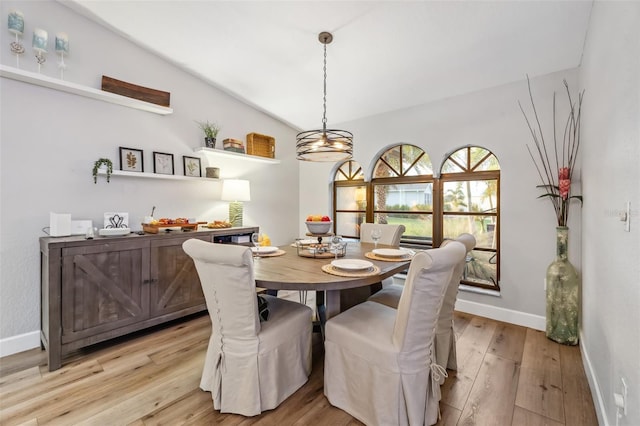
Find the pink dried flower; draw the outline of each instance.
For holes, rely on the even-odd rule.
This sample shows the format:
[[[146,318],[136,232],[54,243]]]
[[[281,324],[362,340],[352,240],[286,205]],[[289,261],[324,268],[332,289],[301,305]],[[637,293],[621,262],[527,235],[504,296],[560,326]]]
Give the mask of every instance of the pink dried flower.
[[[569,179],[569,168],[567,167],[563,167],[559,169],[558,176],[559,180]]]
[[[561,196],[563,200],[567,199],[569,194],[571,183],[570,179],[560,179],[559,182],[559,191]]]

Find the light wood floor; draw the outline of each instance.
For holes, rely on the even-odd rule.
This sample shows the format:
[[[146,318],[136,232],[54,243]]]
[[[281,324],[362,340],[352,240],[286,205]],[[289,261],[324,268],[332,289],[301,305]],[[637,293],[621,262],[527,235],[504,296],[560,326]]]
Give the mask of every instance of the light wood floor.
[[[48,372],[43,351],[36,349],[0,359],[0,424],[5,425],[160,425],[362,425],[346,413],[330,405],[323,394],[323,351],[320,336],[314,333],[313,369],[309,382],[276,409],[251,418],[213,411],[210,394],[200,390],[198,386],[210,328],[209,316],[203,315],[124,339],[100,345],[71,357],[58,371]],[[459,371],[451,373],[443,386],[442,418],[438,425],[576,425],[585,426],[597,424],[592,398],[585,376],[578,347],[561,346],[546,339],[542,332],[465,314],[456,314]]]

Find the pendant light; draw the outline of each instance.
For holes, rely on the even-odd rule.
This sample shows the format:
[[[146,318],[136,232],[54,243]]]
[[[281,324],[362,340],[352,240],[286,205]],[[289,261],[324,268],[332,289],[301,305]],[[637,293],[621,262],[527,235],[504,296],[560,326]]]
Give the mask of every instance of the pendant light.
[[[324,87],[323,108],[322,129],[305,131],[301,132],[297,135],[296,153],[298,160],[309,161],[316,161],[333,162],[351,159],[353,151],[353,133],[344,130],[330,129],[326,129],[326,81],[327,75],[326,70],[327,50],[327,44],[331,43],[333,39],[332,33],[326,32],[321,32],[318,37],[319,41],[324,45]]]

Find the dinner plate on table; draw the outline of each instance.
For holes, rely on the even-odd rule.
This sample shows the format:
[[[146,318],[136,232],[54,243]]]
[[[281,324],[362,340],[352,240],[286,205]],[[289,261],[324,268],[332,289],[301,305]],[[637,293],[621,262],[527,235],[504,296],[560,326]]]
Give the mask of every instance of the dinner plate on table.
[[[251,249],[254,254],[268,254],[276,252],[278,249],[278,247],[270,246],[261,246],[259,247],[252,247]]]
[[[331,265],[335,268],[350,271],[355,271],[364,270],[372,267],[373,263],[365,260],[357,259],[339,259],[337,260],[332,260]]]
[[[382,249],[376,249],[372,250],[372,253],[378,256],[383,257],[387,257],[391,258],[396,257],[402,257],[407,255],[411,253],[406,250],[398,249],[380,248]]]

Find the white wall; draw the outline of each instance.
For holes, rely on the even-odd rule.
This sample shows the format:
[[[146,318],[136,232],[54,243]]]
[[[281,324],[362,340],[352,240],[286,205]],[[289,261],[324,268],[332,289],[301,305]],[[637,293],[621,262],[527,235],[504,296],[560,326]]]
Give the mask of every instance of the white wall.
[[[514,83],[400,111],[341,124],[337,127],[354,132],[354,159],[364,167],[366,176],[370,176],[374,159],[389,145],[404,143],[417,145],[429,154],[435,169],[439,169],[446,153],[468,144],[478,145],[493,151],[501,165],[501,292],[500,297],[460,292],[458,305],[485,315],[538,328],[544,327],[545,303],[544,280],[546,268],[555,256],[555,218],[550,201],[535,198],[541,193],[535,188],[540,182],[525,145],[533,143],[517,103],[519,99],[527,109],[528,96],[526,79]],[[532,78],[532,89],[543,126],[550,132],[552,124],[552,98],[554,90],[558,93],[558,111],[567,111],[562,80],[567,79],[571,89],[577,89],[577,70],[573,69],[538,78]],[[301,216],[316,211],[323,212],[330,200],[327,186],[333,164],[301,164],[301,183],[300,202]],[[575,205],[569,223],[570,229],[570,260],[580,269],[580,211]],[[558,116],[563,124],[567,113],[558,112]],[[489,305],[490,309],[477,303]]]
[[[583,124],[583,177],[584,207],[582,211],[583,231],[583,294],[582,345],[586,368],[592,379],[592,389],[601,412],[601,424],[640,425],[640,160],[640,2],[595,2],[591,18],[580,77],[585,93]],[[621,392],[621,377],[625,377],[629,387],[628,414],[617,423],[613,392]],[[628,200],[632,203],[631,232],[626,232],[618,216]]]
[[[38,71],[31,49],[31,37],[34,26],[49,31],[50,47],[55,33],[62,31],[69,33],[71,53],[67,58],[65,80],[99,89],[101,76],[106,75],[136,84],[171,92],[172,115],[162,116],[65,93],[0,77],[0,166],[0,254],[0,356],[12,339],[27,335],[38,343],[40,324],[40,271],[38,238],[45,235],[40,229],[49,225],[49,212],[68,212],[75,219],[91,219],[101,228],[104,211],[128,211],[133,227],[139,229],[141,220],[156,205],[156,217],[195,217],[201,220],[226,219],[228,202],[219,201],[221,183],[121,178],[114,177],[108,185],[102,176],[95,186],[91,174],[93,162],[101,157],[109,157],[119,167],[118,146],[143,149],[145,170],[152,171],[152,151],[174,153],[176,174],[182,175],[182,155],[194,156],[193,149],[203,145],[203,136],[193,120],[216,120],[223,126],[217,141],[230,137],[244,140],[247,133],[254,132],[275,136],[276,156],[282,164],[270,165],[230,160],[210,165],[203,157],[203,166],[212,165],[221,167],[221,178],[240,177],[251,180],[252,201],[245,203],[245,225],[258,225],[271,236],[274,244],[284,244],[298,236],[298,165],[295,159],[295,130],[242,103],[57,3],[52,1],[2,1],[0,8],[2,40],[8,43],[7,16],[11,8],[21,9],[25,18],[24,54],[20,61],[22,70]],[[53,77],[58,77],[57,58],[51,48],[41,73]],[[16,67],[16,62],[6,45],[0,52],[1,64]]]

